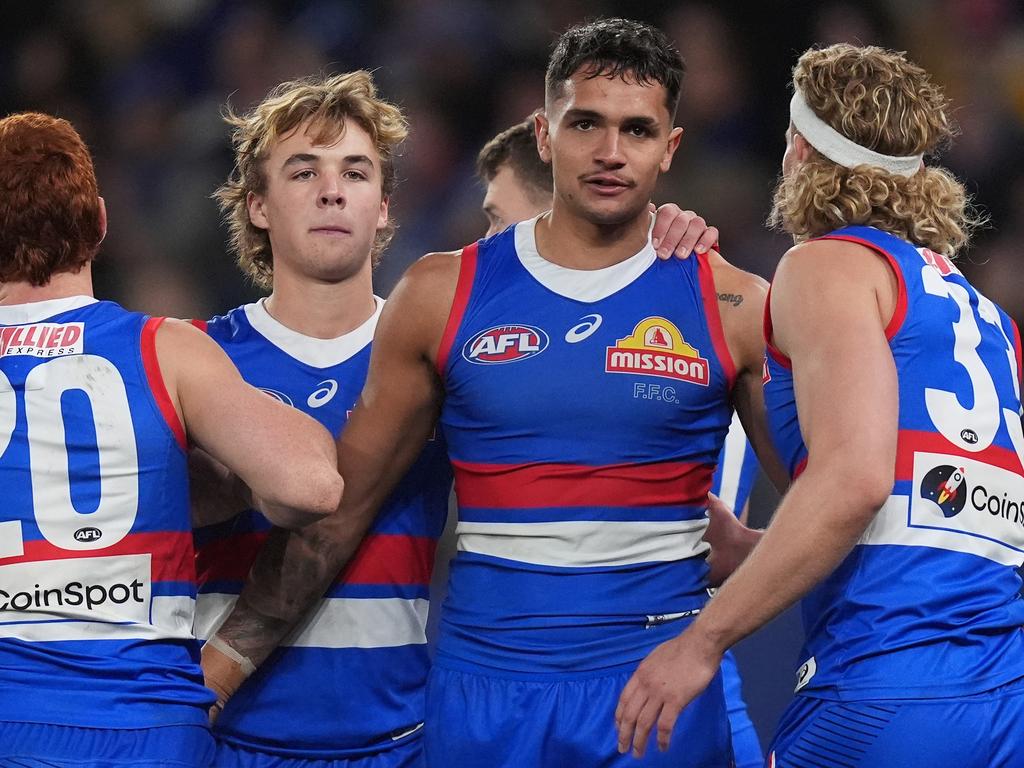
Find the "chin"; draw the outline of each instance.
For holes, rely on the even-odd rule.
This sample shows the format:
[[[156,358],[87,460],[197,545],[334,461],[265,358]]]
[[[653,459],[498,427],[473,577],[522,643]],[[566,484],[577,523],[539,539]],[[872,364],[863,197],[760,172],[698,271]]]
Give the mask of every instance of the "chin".
[[[638,203],[634,201],[608,201],[604,204],[600,203],[583,206],[582,215],[592,224],[603,227],[613,227],[625,225],[634,221],[646,211],[647,206],[645,202]]]

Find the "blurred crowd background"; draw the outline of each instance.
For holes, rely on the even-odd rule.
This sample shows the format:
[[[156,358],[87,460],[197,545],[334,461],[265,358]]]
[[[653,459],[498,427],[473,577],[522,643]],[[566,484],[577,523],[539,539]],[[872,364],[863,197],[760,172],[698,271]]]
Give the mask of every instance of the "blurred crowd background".
[[[377,0],[264,0],[4,0],[0,5],[0,113],[38,108],[71,119],[93,149],[111,223],[96,271],[98,294],[150,313],[206,318],[258,296],[226,255],[226,232],[210,194],[231,170],[232,158],[221,105],[246,109],[280,81],[319,72],[372,68],[384,97],[404,107],[412,126],[399,165],[400,184],[391,204],[400,229],[376,276],[378,294],[386,295],[409,262],[427,251],[454,249],[477,238],[487,228],[480,207],[483,191],[473,172],[476,153],[485,140],[542,105],[544,68],[552,41],[565,27],[597,15],[623,15],[656,23],[676,41],[688,64],[677,121],[686,131],[672,170],[662,181],[658,200],[697,210],[721,229],[721,250],[732,262],[768,278],[790,239],[763,226],[784,148],[790,70],[798,54],[811,45],[845,41],[904,49],[946,86],[963,133],[940,160],[964,179],[991,223],[961,257],[961,267],[981,290],[1024,323],[1024,5],[1017,0],[893,0],[878,2],[587,0]],[[755,720],[764,735],[790,693],[798,631],[791,615],[740,650]],[[753,511],[770,508],[770,495],[759,487]]]

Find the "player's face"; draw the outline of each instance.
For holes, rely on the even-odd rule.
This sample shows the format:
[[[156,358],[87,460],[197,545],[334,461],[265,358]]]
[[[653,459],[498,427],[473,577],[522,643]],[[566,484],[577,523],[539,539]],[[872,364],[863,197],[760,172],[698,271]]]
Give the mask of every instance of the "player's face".
[[[387,224],[388,201],[383,197],[381,159],[368,133],[353,121],[348,121],[342,135],[329,145],[313,144],[317,131],[305,123],[275,144],[263,164],[267,182],[264,194],[250,194],[248,202],[250,218],[254,225],[267,230],[273,253],[275,278],[289,272],[324,282],[339,282],[368,267],[376,232]]]
[[[529,186],[521,181],[509,165],[505,164],[499,167],[493,178],[488,182],[483,205],[483,210],[488,219],[487,238],[502,231],[510,225],[533,217],[550,208],[550,200],[546,203],[537,202],[538,194],[532,194]]]
[[[579,70],[565,83],[561,96],[553,101],[544,115],[538,116],[541,157],[552,163],[556,201],[564,203],[567,209],[598,226],[621,225],[645,214],[659,174],[668,171],[682,132],[682,128],[673,128],[666,104],[666,89],[660,84],[643,84],[617,77],[586,77],[587,70]]]

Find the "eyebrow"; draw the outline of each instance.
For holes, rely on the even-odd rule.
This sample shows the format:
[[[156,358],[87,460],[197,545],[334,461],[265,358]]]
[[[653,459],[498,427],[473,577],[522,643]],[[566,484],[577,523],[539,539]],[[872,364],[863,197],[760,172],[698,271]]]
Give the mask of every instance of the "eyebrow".
[[[596,111],[576,108],[573,108],[566,111],[564,118],[571,121],[576,120],[598,120],[605,119],[605,116]],[[638,125],[649,128],[656,128],[658,124],[656,119],[649,116],[641,115],[636,116],[627,116],[621,120],[621,124],[626,125]]]
[[[288,157],[282,165],[283,169],[294,165],[306,163],[314,163],[320,160],[320,155],[308,153],[297,153]],[[348,155],[343,158],[343,163],[348,166],[361,164],[366,165],[372,168],[374,165],[372,160],[369,156],[358,154],[360,155]]]

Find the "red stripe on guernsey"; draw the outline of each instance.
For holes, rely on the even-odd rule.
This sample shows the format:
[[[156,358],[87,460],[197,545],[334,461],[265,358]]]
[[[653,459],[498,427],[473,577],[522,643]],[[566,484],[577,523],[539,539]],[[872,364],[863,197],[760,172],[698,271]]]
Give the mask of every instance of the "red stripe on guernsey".
[[[898,436],[895,480],[905,480],[913,478],[915,452],[925,452],[961,456],[1017,473],[1024,471],[1020,459],[1014,450],[993,446],[976,453],[967,452],[954,445],[939,433],[907,430],[901,430]]]
[[[460,270],[453,302],[437,354],[436,363],[437,369],[443,380],[445,375],[448,358],[469,300],[476,270],[478,243],[464,247],[461,253]]]
[[[792,474],[792,479],[795,480],[803,473],[806,468],[808,461],[808,457],[806,456],[797,463]]]
[[[838,240],[850,242],[861,245],[879,254],[887,260],[898,281],[898,293],[896,305],[892,316],[885,330],[887,340],[891,341],[901,328],[906,316],[908,304],[907,290],[902,272],[895,258],[887,252],[868,240],[849,235],[825,235],[819,240]]]
[[[713,346],[719,361],[725,373],[727,384],[727,390],[732,390],[737,374],[736,367],[727,344],[720,316],[717,292],[715,287],[713,274],[708,254],[701,254],[696,257],[698,261],[698,274],[706,318]]]
[[[141,554],[152,553],[152,578],[154,582],[176,581],[181,582],[195,582],[195,562],[192,533],[167,532],[130,534],[113,546],[92,550],[67,550],[56,546],[45,540],[24,541],[24,555],[17,557],[0,559],[0,566],[18,563]]]
[[[437,542],[434,538],[391,534],[371,534],[365,538],[347,566],[335,580],[335,584],[410,585],[430,585]],[[199,583],[219,581],[246,581],[252,565],[267,538],[267,532],[256,532],[210,542],[199,549],[195,559]]]
[[[143,328],[141,340],[141,347],[143,364],[150,388],[160,410],[181,449],[187,452],[187,443],[185,431],[168,392],[160,367],[155,345],[155,335],[157,330],[166,318],[156,317],[147,320]]]
[[[205,333],[208,333],[208,323],[206,320],[196,319],[192,319],[188,321],[194,326]]]
[[[785,355],[772,343],[773,329],[771,314],[771,299],[772,287],[770,284],[765,303],[763,325],[763,333],[766,345],[767,354],[780,365],[788,370],[792,370],[792,364],[790,359]]]
[[[1022,344],[1020,331],[1015,321],[1011,320],[1011,324],[1014,334],[1014,339],[1015,351],[1019,380],[1020,378],[1022,396],[1024,396],[1024,361],[1022,361]]]
[[[678,462],[638,465],[588,466],[561,464],[498,465],[453,461],[456,491],[460,504],[465,507],[512,509],[561,507],[626,507],[706,504],[714,469],[713,465]]]

